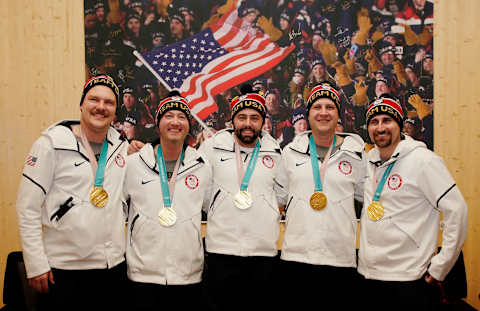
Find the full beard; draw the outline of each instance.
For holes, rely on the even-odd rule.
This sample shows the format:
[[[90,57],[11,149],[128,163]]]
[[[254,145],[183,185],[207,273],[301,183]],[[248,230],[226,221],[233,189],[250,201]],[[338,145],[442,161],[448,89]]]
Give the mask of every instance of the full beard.
[[[236,136],[242,143],[247,144],[251,144],[256,141],[256,140],[259,136],[261,132],[261,130],[255,130],[251,128],[245,128],[241,129],[235,129],[234,131]],[[246,136],[242,135],[242,132],[246,130],[250,130],[253,131],[253,135],[251,136]]]

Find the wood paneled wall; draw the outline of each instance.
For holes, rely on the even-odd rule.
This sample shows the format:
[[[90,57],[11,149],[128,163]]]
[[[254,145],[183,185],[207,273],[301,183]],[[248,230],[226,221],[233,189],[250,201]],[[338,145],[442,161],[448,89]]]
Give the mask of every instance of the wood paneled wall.
[[[24,161],[32,144],[42,131],[55,121],[66,118],[78,118],[79,104],[82,87],[85,77],[83,30],[83,0],[39,0],[35,1],[23,0],[0,0],[0,31],[2,35],[0,47],[0,218],[0,293],[3,293],[4,270],[8,253],[22,248],[19,239],[15,209],[16,194]],[[0,300],[0,307],[3,300],[3,296]]]
[[[474,0],[436,0],[435,5],[435,31],[434,35],[435,81],[434,89],[435,103],[435,149],[445,160],[467,202],[469,209],[469,215],[468,234],[464,249],[468,283],[468,303],[480,310],[480,257],[480,211],[478,207],[480,196],[478,179],[480,175],[480,97],[478,92],[480,83],[480,34],[478,30],[480,26],[480,20],[476,14],[480,9],[480,1]]]
[[[23,0],[9,1],[0,1],[0,30],[3,35],[0,47],[0,180],[0,292],[3,292],[3,278],[7,254],[11,251],[21,249],[15,212],[16,193],[24,160],[32,143],[47,126],[60,119],[78,117],[78,108],[82,84],[84,80],[83,0],[39,0],[35,1]],[[475,264],[480,254],[480,213],[476,205],[480,200],[479,184],[476,179],[480,174],[480,166],[477,161],[480,150],[480,97],[476,93],[480,78],[480,63],[477,59],[480,51],[480,20],[475,16],[480,10],[480,0],[435,0],[435,150],[444,158],[466,199],[469,206],[469,232],[464,249],[469,288],[467,301],[476,308],[480,308],[480,265]]]

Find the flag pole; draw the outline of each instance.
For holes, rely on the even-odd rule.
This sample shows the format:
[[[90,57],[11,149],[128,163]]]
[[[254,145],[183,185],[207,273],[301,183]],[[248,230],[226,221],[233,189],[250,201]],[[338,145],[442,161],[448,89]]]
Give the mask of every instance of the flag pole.
[[[163,79],[150,65],[143,57],[139,52],[135,50],[133,53],[137,58],[162,84],[169,92],[172,90],[170,87]],[[198,116],[195,112],[191,111],[192,115],[195,119],[207,132],[208,137],[212,137],[214,134],[206,124]]]

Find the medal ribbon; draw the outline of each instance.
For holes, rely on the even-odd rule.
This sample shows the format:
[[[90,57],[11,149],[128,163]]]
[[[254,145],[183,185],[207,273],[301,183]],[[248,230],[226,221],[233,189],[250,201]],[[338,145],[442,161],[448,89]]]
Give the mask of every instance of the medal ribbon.
[[[245,172],[240,154],[239,146],[237,142],[235,142],[235,149],[237,164],[237,173],[239,181],[240,187],[240,191],[244,191],[247,190],[249,182],[253,173],[257,160],[259,152],[260,146],[259,138],[253,150],[251,158]]]
[[[94,187],[101,187],[103,184],[108,150],[108,145],[106,137],[103,143],[102,148],[99,159],[98,164],[90,144],[85,134],[80,128],[80,132],[83,145],[87,152],[88,157],[92,168],[93,173],[95,176]]]
[[[312,167],[313,174],[315,185],[315,192],[322,192],[323,189],[322,184],[322,180],[325,181],[325,175],[327,164],[329,160],[331,153],[335,147],[336,143],[336,136],[334,133],[332,144],[325,156],[324,160],[321,165],[321,167],[319,170],[318,162],[318,158],[316,146],[314,140],[313,135],[311,135],[309,140],[310,156]]]
[[[372,200],[378,202],[380,198],[381,193],[383,189],[387,179],[395,163],[396,162],[391,162],[393,163],[389,164],[384,173],[378,186],[377,187],[376,176],[376,165],[374,168],[373,188],[376,189],[375,193]]]
[[[184,153],[183,148],[180,155],[180,156],[177,160],[170,182],[168,180],[166,169],[165,160],[164,162],[163,152],[159,143],[157,150],[157,164],[158,162],[160,180],[164,205],[164,207],[171,207],[171,192],[173,196],[173,193],[179,166],[183,159]]]

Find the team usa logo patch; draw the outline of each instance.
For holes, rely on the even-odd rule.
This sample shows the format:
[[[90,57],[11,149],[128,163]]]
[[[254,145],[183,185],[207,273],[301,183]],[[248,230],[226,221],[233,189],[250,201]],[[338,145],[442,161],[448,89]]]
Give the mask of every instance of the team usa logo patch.
[[[197,188],[199,184],[199,180],[198,179],[195,175],[191,174],[185,177],[185,184],[188,188],[193,190]]]
[[[121,154],[117,154],[115,158],[115,163],[121,168],[123,168],[124,167],[126,162],[124,157]]]
[[[338,167],[339,171],[345,175],[350,175],[352,172],[352,166],[350,162],[343,160],[345,161],[340,161]]]
[[[388,179],[387,183],[388,187],[392,190],[398,190],[402,185],[402,180],[401,176],[397,174],[392,174]]]
[[[262,162],[265,167],[270,168],[270,169],[274,167],[274,161],[271,156],[267,155],[262,157]]]

